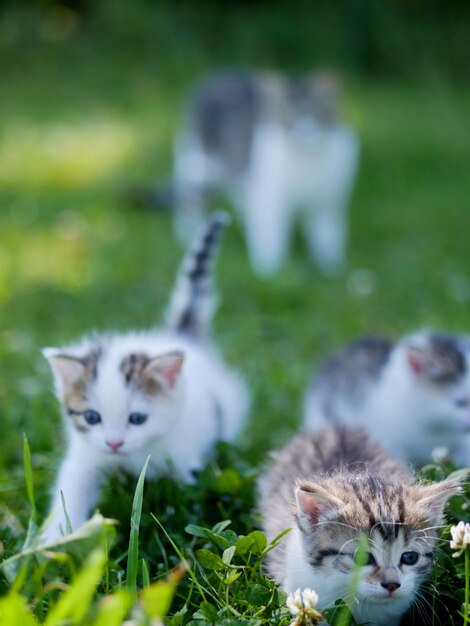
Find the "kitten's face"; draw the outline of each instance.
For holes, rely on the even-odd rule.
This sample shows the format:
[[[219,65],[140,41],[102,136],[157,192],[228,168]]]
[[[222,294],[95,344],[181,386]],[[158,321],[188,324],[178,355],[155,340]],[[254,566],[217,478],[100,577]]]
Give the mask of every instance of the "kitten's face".
[[[336,592],[340,590],[342,598],[354,597],[357,604],[399,605],[406,609],[429,572],[432,564],[433,546],[429,540],[424,541],[417,533],[405,533],[402,529],[392,538],[383,534],[383,528],[373,530],[367,535],[353,530],[343,533],[339,527],[336,533],[344,539],[343,543],[331,549],[331,553],[323,557],[322,572],[329,577]],[[352,582],[355,574],[357,574],[357,583]]]
[[[465,340],[447,336],[431,334],[419,337],[415,345],[408,345],[406,354],[408,365],[412,374],[415,378],[420,389],[424,391],[430,404],[429,409],[424,411],[426,414],[431,413],[437,418],[441,417],[446,427],[453,426],[459,429],[470,429],[470,374],[469,367],[470,353],[468,344]]]
[[[383,609],[400,615],[406,611],[419,592],[419,588],[431,569],[436,538],[435,527],[441,523],[442,509],[447,498],[460,490],[456,482],[447,482],[426,486],[393,484],[372,475],[366,474],[327,482],[322,485],[302,484],[297,488],[297,519],[310,566],[328,582],[328,597],[320,598],[320,606],[327,607],[339,598],[348,599],[352,609],[368,612]]]
[[[151,357],[142,353],[132,353],[118,359],[113,355],[107,355],[98,350],[90,350],[85,356],[79,357],[54,349],[48,349],[44,351],[53,370],[58,398],[61,402],[66,419],[70,420],[71,426],[81,433],[92,446],[111,455],[125,455],[142,448],[154,439],[168,432],[177,416],[181,391],[180,375],[184,357],[181,352],[171,352]]]

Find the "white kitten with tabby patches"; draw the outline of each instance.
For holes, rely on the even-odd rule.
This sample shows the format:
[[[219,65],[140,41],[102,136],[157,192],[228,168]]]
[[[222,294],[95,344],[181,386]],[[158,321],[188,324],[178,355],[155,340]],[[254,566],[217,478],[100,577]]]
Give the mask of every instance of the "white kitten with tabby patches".
[[[344,427],[331,427],[315,432],[298,435],[278,453],[271,468],[260,478],[261,510],[268,539],[272,540],[288,527],[292,529],[267,556],[267,571],[288,592],[307,587],[314,589],[319,595],[319,609],[325,609],[341,598],[347,601],[358,624],[368,623],[374,626],[396,626],[413,603],[419,600],[420,588],[431,570],[436,540],[436,529],[441,524],[443,508],[448,498],[460,491],[459,482],[449,480],[434,484],[417,484],[409,470],[390,457],[362,432]]]
[[[249,403],[247,390],[240,376],[224,363],[208,341],[206,333],[216,303],[210,273],[215,248],[226,221],[224,215],[215,215],[206,225],[203,235],[184,263],[168,311],[166,328],[121,334],[115,333],[91,335],[70,346],[44,349],[44,353],[53,371],[57,396],[62,406],[68,440],[68,448],[55,485],[52,506],[53,517],[46,528],[44,536],[46,540],[56,539],[66,527],[61,499],[62,492],[73,530],[82,524],[98,501],[100,488],[109,470],[120,467],[137,475],[151,453],[148,476],[169,472],[185,481],[193,481],[193,471],[199,469],[208,457],[218,439],[234,440],[243,426]]]
[[[335,423],[361,427],[396,456],[421,464],[429,461],[433,448],[447,447],[457,463],[470,464],[470,338],[427,331],[420,331],[395,342],[378,337],[363,337],[331,356],[315,373],[306,395],[304,425],[308,429]]]
[[[185,122],[175,141],[174,188],[176,204],[175,226],[178,234],[185,239],[205,212],[209,194],[223,190],[239,211],[244,223],[248,250],[253,268],[259,275],[268,276],[278,271],[287,254],[295,221],[300,221],[312,259],[327,273],[336,271],[344,261],[348,226],[347,207],[357,168],[359,144],[352,130],[340,122],[338,111],[338,83],[331,75],[317,73],[294,80],[273,73],[233,72],[210,77],[199,84],[188,104]]]

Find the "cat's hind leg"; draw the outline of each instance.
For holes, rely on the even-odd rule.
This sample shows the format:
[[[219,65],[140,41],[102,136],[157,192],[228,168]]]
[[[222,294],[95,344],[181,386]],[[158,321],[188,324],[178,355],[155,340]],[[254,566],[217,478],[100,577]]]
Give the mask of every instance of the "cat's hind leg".
[[[348,235],[348,205],[358,166],[359,145],[355,136],[347,130],[341,128],[332,131],[328,139],[328,148],[321,161],[317,161],[315,167],[316,171],[315,184],[311,184],[310,199],[305,197],[307,210],[304,221],[304,231],[311,257],[325,274],[333,274],[339,271],[344,262]]]

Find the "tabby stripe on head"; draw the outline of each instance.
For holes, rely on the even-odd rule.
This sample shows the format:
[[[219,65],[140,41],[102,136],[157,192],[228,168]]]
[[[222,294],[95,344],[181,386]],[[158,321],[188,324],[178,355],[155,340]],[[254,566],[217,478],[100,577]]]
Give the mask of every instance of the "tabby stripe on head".
[[[142,353],[131,353],[123,359],[120,366],[120,370],[124,377],[127,386],[134,385],[138,387],[143,370],[149,361],[148,356]]]
[[[443,384],[447,384],[456,380],[464,376],[467,370],[467,366],[465,358],[457,342],[454,337],[435,334],[430,337],[431,348],[436,354],[441,364],[441,372],[435,377],[435,381]]]
[[[376,527],[380,533],[384,541],[393,539],[398,537],[398,533],[399,527],[395,522],[390,520],[391,521],[382,521],[376,525]]]
[[[365,511],[369,517],[369,523],[370,527],[374,527],[378,522],[373,513],[368,501],[367,500],[361,490],[361,486],[354,482],[352,484],[353,490],[357,498],[363,507]]]
[[[99,345],[97,348],[91,351],[88,355],[81,359],[84,366],[87,372],[89,379],[96,380],[98,373],[97,368],[99,360],[102,354],[102,349]]]
[[[129,355],[128,360],[126,364],[127,368],[124,368],[124,362],[122,365],[123,372],[125,376],[125,381],[128,386],[134,377],[137,360],[136,354],[133,353]]]

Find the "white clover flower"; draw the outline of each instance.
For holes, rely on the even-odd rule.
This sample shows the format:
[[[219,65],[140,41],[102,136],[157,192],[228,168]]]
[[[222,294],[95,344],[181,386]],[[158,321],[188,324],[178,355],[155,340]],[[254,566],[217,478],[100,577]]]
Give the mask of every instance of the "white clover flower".
[[[318,594],[314,590],[309,588],[305,588],[302,593],[303,602],[306,609],[314,609],[318,602]]]
[[[466,548],[470,546],[470,524],[460,521],[456,526],[452,526],[450,530],[452,538],[450,542],[450,547],[454,550],[458,550],[451,555],[455,558],[460,556]]]
[[[304,608],[303,605],[301,591],[299,587],[295,592],[289,594],[286,601],[287,606],[293,615],[297,615]]]
[[[431,453],[431,457],[434,463],[438,464],[443,463],[448,460],[449,460],[450,457],[449,452],[449,448],[447,447],[435,447],[432,451]]]
[[[314,590],[307,588],[302,590],[299,588],[294,592],[289,593],[286,603],[291,613],[297,618],[289,626],[307,626],[317,624],[325,617],[315,608],[318,602],[318,595]]]

